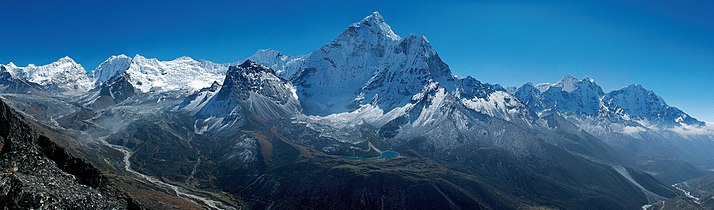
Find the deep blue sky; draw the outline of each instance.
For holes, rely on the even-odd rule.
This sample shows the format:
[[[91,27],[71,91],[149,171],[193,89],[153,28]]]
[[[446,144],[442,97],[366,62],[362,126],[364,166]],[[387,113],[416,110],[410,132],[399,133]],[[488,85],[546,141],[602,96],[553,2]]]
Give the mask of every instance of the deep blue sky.
[[[405,36],[409,34],[425,35],[454,72],[462,76],[471,75],[486,82],[517,86],[529,81],[537,82],[556,81],[567,73],[578,77],[591,76],[607,91],[638,83],[662,96],[668,103],[706,121],[714,121],[714,11],[714,1],[670,0],[645,0],[627,1],[603,0],[558,2],[550,1],[304,1],[156,1],[149,3],[141,1],[73,1],[3,0],[0,4],[0,63],[13,62],[21,66],[30,63],[45,64],[68,54],[90,71],[108,57],[115,54],[142,55],[167,60],[184,55],[221,62],[231,62],[241,60],[260,48],[273,48],[292,55],[304,54],[316,49],[336,36],[351,23],[360,20],[374,11],[380,11],[396,33]]]

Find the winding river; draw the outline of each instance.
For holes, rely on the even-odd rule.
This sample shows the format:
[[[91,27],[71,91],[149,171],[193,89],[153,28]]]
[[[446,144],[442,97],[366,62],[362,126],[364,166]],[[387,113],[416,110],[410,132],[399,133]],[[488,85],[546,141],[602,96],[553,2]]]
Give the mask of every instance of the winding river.
[[[138,172],[132,169],[130,159],[133,154],[134,153],[125,147],[108,143],[106,140],[107,136],[99,138],[99,139],[102,144],[120,152],[123,154],[123,161],[125,170],[158,186],[170,189],[180,197],[184,198],[190,201],[198,204],[198,202],[202,203],[212,209],[237,209],[229,205],[225,204],[224,202],[218,201],[205,197],[190,193],[190,190],[164,182],[154,177],[149,176]]]
[[[691,199],[693,201],[698,204],[702,204],[699,197],[697,197],[691,194],[692,193],[678,186],[683,183],[676,183],[671,186],[683,192],[687,198]]]

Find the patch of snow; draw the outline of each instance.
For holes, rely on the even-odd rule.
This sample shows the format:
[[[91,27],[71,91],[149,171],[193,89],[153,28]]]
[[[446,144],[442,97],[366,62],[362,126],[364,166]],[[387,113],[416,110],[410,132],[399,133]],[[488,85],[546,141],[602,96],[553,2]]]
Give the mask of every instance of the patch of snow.
[[[466,107],[490,116],[500,118],[505,120],[510,121],[514,115],[517,115],[522,112],[525,108],[516,98],[506,92],[501,91],[497,91],[488,95],[488,98],[476,98],[470,99],[462,98],[461,101]]]
[[[258,158],[257,149],[258,151],[258,145],[257,140],[251,137],[245,136],[243,136],[240,141],[236,142],[236,144],[232,146],[232,150],[233,149],[238,153],[234,156],[228,158],[237,157],[243,162],[246,163],[256,162]]]

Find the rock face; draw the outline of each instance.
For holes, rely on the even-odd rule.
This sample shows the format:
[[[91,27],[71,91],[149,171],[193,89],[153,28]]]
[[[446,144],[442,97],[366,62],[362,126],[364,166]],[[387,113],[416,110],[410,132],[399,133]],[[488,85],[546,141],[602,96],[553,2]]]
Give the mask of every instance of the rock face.
[[[0,205],[7,209],[35,209],[39,208],[50,209],[120,209],[137,208],[136,203],[112,189],[106,182],[100,171],[84,160],[73,157],[46,137],[38,135],[26,121],[4,102],[0,101],[0,139],[4,143],[0,157],[0,167],[4,171],[0,178]]]
[[[80,104],[81,104],[85,107],[95,109],[101,109],[120,103],[134,95],[136,91],[130,82],[130,77],[128,73],[123,73],[113,77],[109,80],[101,84],[79,99]]]
[[[226,99],[232,96],[241,100],[248,100],[252,92],[269,98],[279,104],[284,104],[295,99],[294,89],[288,81],[278,78],[273,70],[252,61],[248,60],[238,66],[229,68],[227,75],[221,90],[217,95],[217,97]]]
[[[205,100],[205,106],[201,106],[201,110],[197,114],[198,118],[221,117],[235,118],[247,113],[265,118],[277,118],[290,115],[292,113],[299,113],[300,106],[295,93],[295,88],[287,81],[276,76],[273,70],[249,60],[237,66],[233,66],[229,67],[227,75],[220,89],[216,88],[205,89],[205,91],[218,90],[209,100]],[[197,95],[189,99],[199,98]],[[199,96],[203,92],[198,92]]]

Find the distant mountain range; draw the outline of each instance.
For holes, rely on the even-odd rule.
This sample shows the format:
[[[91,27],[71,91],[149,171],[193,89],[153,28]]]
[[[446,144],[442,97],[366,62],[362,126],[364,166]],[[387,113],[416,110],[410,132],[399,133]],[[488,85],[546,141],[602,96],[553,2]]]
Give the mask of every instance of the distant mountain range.
[[[0,65],[0,89],[3,99],[22,113],[76,144],[75,152],[93,154],[85,157],[104,173],[118,175],[109,180],[146,208],[164,208],[170,203],[178,209],[183,201],[210,208],[317,208],[340,209],[390,208],[403,209],[439,209],[452,208],[481,209],[561,208],[570,209],[640,209],[671,200],[691,202],[674,184],[702,176],[714,167],[714,136],[709,125],[666,103],[661,97],[638,84],[605,93],[594,79],[566,76],[556,83],[526,84],[515,89],[482,82],[473,77],[457,78],[424,36],[414,35],[403,37],[396,35],[378,12],[350,25],[332,41],[306,55],[290,56],[271,49],[258,51],[244,61],[231,64],[221,64],[184,57],[166,61],[136,56],[114,55],[89,72],[67,56],[45,66]],[[130,190],[135,184],[147,187],[146,191]],[[142,184],[124,179],[132,176]]]

